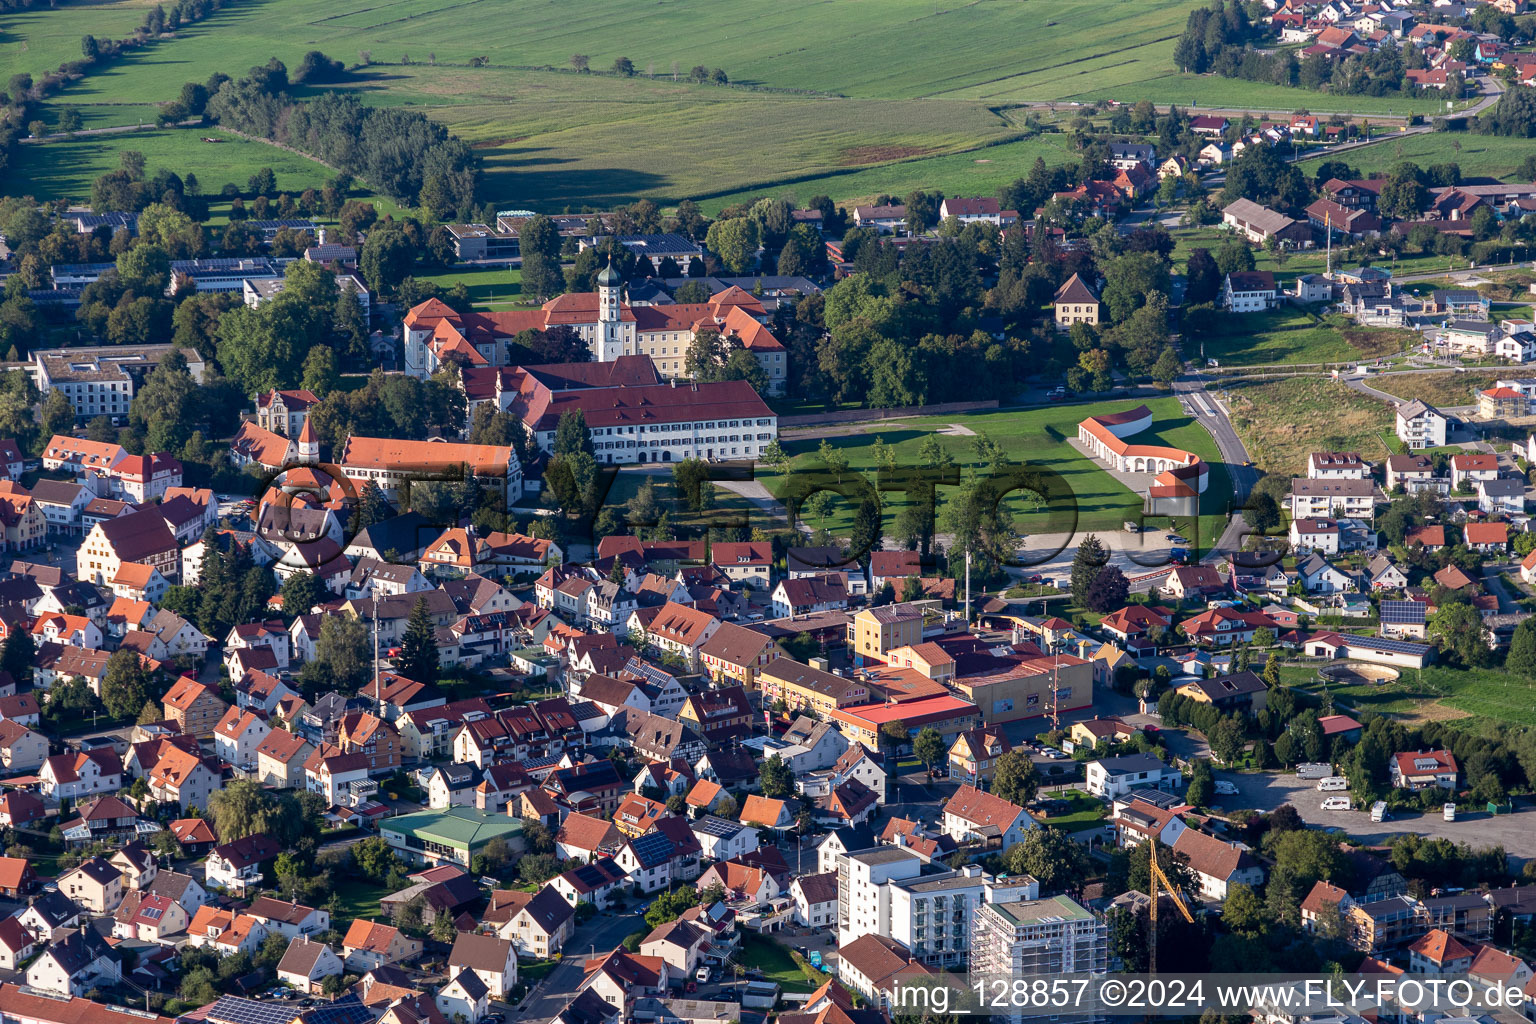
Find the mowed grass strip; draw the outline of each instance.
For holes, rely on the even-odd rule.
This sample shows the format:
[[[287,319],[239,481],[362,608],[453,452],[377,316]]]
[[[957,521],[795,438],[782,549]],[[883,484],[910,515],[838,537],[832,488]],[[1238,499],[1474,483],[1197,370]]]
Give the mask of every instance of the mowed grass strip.
[[[1386,403],[1351,390],[1342,383],[1325,376],[1304,377],[1229,385],[1221,394],[1226,397],[1233,425],[1257,466],[1267,472],[1291,476],[1304,473],[1307,457],[1313,451],[1335,450],[1358,451],[1368,459],[1385,457],[1389,453],[1384,438],[1393,432],[1393,417]]]

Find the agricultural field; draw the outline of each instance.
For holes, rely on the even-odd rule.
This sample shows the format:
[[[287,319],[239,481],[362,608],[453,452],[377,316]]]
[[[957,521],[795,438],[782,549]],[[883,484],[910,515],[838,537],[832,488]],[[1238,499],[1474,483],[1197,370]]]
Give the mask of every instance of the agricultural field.
[[[699,0],[668,0],[640,7],[617,0],[596,0],[576,6],[551,0],[393,0],[350,0],[320,7],[302,0],[236,1],[214,17],[179,34],[174,51],[131,56],[125,64],[132,73],[111,89],[174,91],[182,81],[220,69],[231,71],[277,56],[292,66],[307,49],[318,48],[352,64],[367,54],[375,63],[464,65],[478,57],[497,67],[567,67],[572,53],[586,54],[594,70],[608,69],[619,56],[628,57],[641,75],[686,76],[692,66],[721,67],[737,85],[865,98],[943,97],[992,103],[1065,99],[1107,89],[1131,98],[1210,105],[1211,86],[1229,103],[1274,104],[1277,111],[1295,109],[1300,91],[1176,74],[1171,61],[1172,45],[1197,0],[1166,4],[1135,0],[1113,6],[1058,0],[1047,7],[999,0],[970,4],[952,0],[885,0],[876,16],[865,6],[801,0],[738,6],[723,18],[719,5]],[[1384,112],[1399,100],[1350,97],[1337,108]],[[516,24],[516,32],[485,31],[495,24]],[[1147,82],[1166,92],[1166,99],[1141,88]]]
[[[1189,104],[1328,110],[1326,98],[1289,89],[1174,72],[1171,47],[1196,0],[1163,6],[1140,0],[1112,7],[1057,0],[1043,19],[1039,8],[1001,0],[969,4],[889,0],[875,20],[864,7],[799,1],[746,7],[727,18],[701,0],[667,0],[643,9],[609,0],[573,6],[546,0],[516,6],[516,33],[486,33],[480,27],[515,15],[506,0],[411,0],[318,7],[300,0],[232,0],[229,7],[151,47],[130,52],[49,100],[44,116],[53,125],[64,105],[79,108],[89,127],[139,123],[187,81],[240,70],[276,56],[294,68],[305,51],[317,48],[358,67],[345,82],[376,103],[417,105],[480,148],[486,160],[483,200],[552,210],[604,206],[636,199],[724,201],[788,192],[802,199],[823,192],[844,203],[924,186],[955,194],[990,194],[1027,170],[1037,155],[1058,163],[1071,157],[1063,137],[1025,137],[1006,109],[1016,104],[1065,101],[1060,117],[1073,116],[1077,100],[1105,97]],[[62,7],[108,13],[132,27],[142,16],[142,0]],[[1348,109],[1369,113],[1408,112],[1413,101],[1349,97]],[[686,76],[695,64],[724,68],[731,86],[691,85]],[[629,79],[605,72],[620,55],[631,59],[638,73]],[[586,53],[596,74],[579,74],[568,67],[572,53]],[[79,49],[75,27],[49,45]],[[912,46],[913,37],[951,39],[946,47]],[[22,32],[36,21],[12,19]]]
[[[1465,177],[1482,176],[1510,179],[1533,150],[1528,139],[1458,133],[1429,133],[1404,137],[1396,142],[1388,142],[1340,155],[1364,175],[1389,173],[1392,167],[1402,161],[1411,161],[1423,167],[1446,163],[1458,163]],[[1324,155],[1302,161],[1299,166],[1309,176],[1315,173],[1316,163],[1328,157]]]
[[[248,178],[263,166],[273,168],[279,190],[296,194],[308,187],[321,188],[336,173],[306,157],[218,130],[165,129],[96,136],[86,136],[18,146],[9,170],[9,191],[44,198],[64,197],[78,203],[89,203],[92,182],[103,173],[118,168],[124,150],[143,153],[148,176],[167,168],[182,176],[194,172],[203,194],[215,195],[225,183],[235,183],[244,191]],[[218,143],[202,142],[203,137],[221,139]]]
[[[1226,402],[1234,427],[1257,466],[1266,472],[1290,476],[1304,473],[1307,455],[1314,451],[1357,451],[1370,460],[1378,460],[1391,453],[1388,440],[1393,434],[1393,420],[1388,404],[1354,391],[1339,382],[1321,375],[1229,385],[1220,395]]]
[[[1121,401],[1045,408],[866,423],[826,429],[829,443],[847,455],[851,471],[873,479],[876,470],[874,448],[877,437],[894,450],[898,465],[922,465],[918,450],[924,439],[933,433],[963,473],[983,466],[975,448],[977,435],[984,434],[1000,444],[1015,462],[1057,473],[1071,492],[1075,509],[1047,506],[1018,494],[1007,499],[1018,532],[1029,534],[1118,530],[1126,519],[1138,518],[1143,500],[1065,440],[1077,436],[1077,425],[1085,416],[1121,411],[1138,403]],[[1154,413],[1153,429],[1137,436],[1139,443],[1163,443],[1195,452],[1212,465],[1208,490],[1203,496],[1199,537],[1217,537],[1231,501],[1231,485],[1211,436],[1196,422],[1184,415],[1177,399],[1169,397],[1146,402]],[[798,470],[819,468],[818,438],[786,441],[783,446],[794,458],[786,472],[758,465],[757,477],[781,501],[790,491],[787,478]],[[844,536],[852,521],[852,506],[841,498],[823,521],[806,517],[806,525]],[[899,491],[881,494],[884,521],[889,532],[906,499]]]
[[[1509,371],[1488,370],[1460,372],[1450,371],[1442,372],[1384,375],[1369,382],[1374,389],[1405,399],[1420,399],[1432,405],[1449,407],[1475,405],[1477,391],[1491,387],[1498,378],[1509,376]]]
[[[1336,318],[1322,319],[1299,307],[1288,306],[1269,312],[1222,318],[1218,322],[1220,333],[1198,336],[1203,357],[1216,359],[1224,366],[1243,366],[1282,363],[1297,364],[1341,362],[1396,354],[1417,340],[1413,333],[1385,330],[1357,330],[1346,321],[1336,323]]]
[[[41,6],[27,10],[9,10],[0,19],[0,77],[8,81],[12,75],[26,73],[37,79],[66,62],[82,58],[82,37],[89,33],[101,38],[116,39],[128,37],[144,20],[146,12],[155,5],[156,0],[65,0],[57,5]]]

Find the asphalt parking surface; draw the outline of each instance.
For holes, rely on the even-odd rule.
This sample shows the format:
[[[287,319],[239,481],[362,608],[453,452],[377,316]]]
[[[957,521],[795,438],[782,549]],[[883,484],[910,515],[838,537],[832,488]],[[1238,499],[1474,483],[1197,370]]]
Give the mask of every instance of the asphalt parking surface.
[[[1517,813],[1493,815],[1462,805],[1454,822],[1444,821],[1440,812],[1403,812],[1384,822],[1371,822],[1368,807],[1342,811],[1323,811],[1320,805],[1326,796],[1349,794],[1318,792],[1316,780],[1299,779],[1293,774],[1242,774],[1217,771],[1216,778],[1234,782],[1239,795],[1218,798],[1217,806],[1227,810],[1250,809],[1269,811],[1290,802],[1308,825],[1325,828],[1338,827],[1354,839],[1371,844],[1385,844],[1398,834],[1409,833],[1467,843],[1474,846],[1500,845],[1513,857],[1520,861],[1536,856],[1536,818],[1530,808],[1517,805]]]

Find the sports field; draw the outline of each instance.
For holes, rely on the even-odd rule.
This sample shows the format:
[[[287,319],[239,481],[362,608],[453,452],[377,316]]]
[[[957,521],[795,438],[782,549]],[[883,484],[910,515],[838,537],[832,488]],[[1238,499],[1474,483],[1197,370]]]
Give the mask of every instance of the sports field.
[[[984,434],[1001,445],[1013,462],[1058,474],[1070,492],[1071,501],[1045,506],[1020,495],[1008,499],[1018,532],[1029,534],[1117,530],[1125,520],[1137,518],[1143,500],[1064,439],[1077,437],[1077,424],[1086,416],[1121,411],[1140,403],[1120,401],[858,424],[843,434],[840,428],[828,428],[828,443],[848,455],[851,473],[862,473],[873,482],[876,475],[876,438],[894,450],[897,466],[924,466],[919,450],[926,436],[935,435],[963,474],[972,471],[986,473],[975,447],[978,435]],[[1193,451],[1213,465],[1207,491],[1202,497],[1201,537],[1217,537],[1231,498],[1231,484],[1210,434],[1184,414],[1176,398],[1147,401],[1154,414],[1153,429],[1137,436],[1138,443],[1163,443]],[[757,466],[757,478],[781,499],[791,493],[793,473],[821,467],[816,453],[820,438],[784,442],[785,450],[795,457],[786,472]],[[806,526],[826,528],[835,534],[845,534],[852,520],[852,506],[840,498],[823,521],[806,515]],[[902,491],[880,494],[887,531],[907,501]]]
[[[1073,101],[1095,98],[1324,111],[1403,112],[1420,106],[1389,98],[1338,98],[1174,71],[1171,48],[1195,0],[1166,4],[1135,0],[1107,6],[1072,0],[884,1],[878,6],[801,0],[722,7],[702,0],[666,0],[642,6],[610,0],[573,4],[544,0],[350,0],[319,6],[305,0],[232,0],[204,21],[98,69],[47,103],[51,123],[65,104],[80,109],[88,127],[137,123],[189,81],[202,81],[216,71],[236,74],[275,55],[294,68],[305,51],[317,48],[360,69],[348,76],[374,103],[418,105],[481,148],[486,159],[484,201],[553,209],[607,206],[644,196],[668,203],[689,197],[713,203],[766,194],[830,195],[843,204],[926,186],[952,194],[995,194],[999,186],[1026,172],[1038,154],[1058,164],[1072,157],[1062,136],[1021,139],[1022,105],[1057,101],[1059,111],[1031,108],[1046,119],[1074,117]],[[83,24],[130,29],[142,18],[143,0],[80,4],[64,0],[56,11],[7,16],[2,57],[16,66],[46,48],[49,67],[77,52]],[[638,73],[631,78],[571,71],[572,54],[583,54],[598,73],[627,56]],[[731,86],[691,86],[686,77],[694,65],[724,69]]]

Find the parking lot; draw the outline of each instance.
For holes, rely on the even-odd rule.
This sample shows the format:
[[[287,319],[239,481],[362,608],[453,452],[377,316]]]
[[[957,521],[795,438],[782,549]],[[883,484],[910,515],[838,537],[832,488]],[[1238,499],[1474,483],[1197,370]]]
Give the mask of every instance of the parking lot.
[[[1456,822],[1445,822],[1439,812],[1405,812],[1382,823],[1371,822],[1368,807],[1342,811],[1323,811],[1320,806],[1325,797],[1346,794],[1318,792],[1315,780],[1302,780],[1291,774],[1245,774],[1217,772],[1216,778],[1233,782],[1239,795],[1217,798],[1217,806],[1230,809],[1249,808],[1267,812],[1287,802],[1293,805],[1307,824],[1326,828],[1335,826],[1364,843],[1385,843],[1396,835],[1407,832],[1481,846],[1500,845],[1519,862],[1536,856],[1536,833],[1530,808],[1517,805],[1518,813],[1491,815],[1482,810],[1469,810],[1466,805],[1459,809]]]

